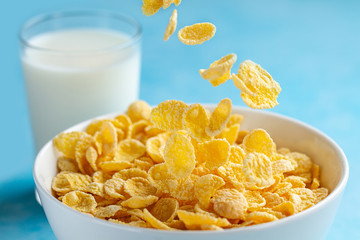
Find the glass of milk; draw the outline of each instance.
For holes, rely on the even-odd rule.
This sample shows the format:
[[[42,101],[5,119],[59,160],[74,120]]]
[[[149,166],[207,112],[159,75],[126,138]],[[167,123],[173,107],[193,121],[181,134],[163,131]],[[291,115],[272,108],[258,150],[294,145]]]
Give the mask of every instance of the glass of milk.
[[[123,112],[130,103],[138,98],[141,58],[140,45],[141,29],[138,23],[131,18],[113,12],[93,11],[66,11],[42,15],[34,18],[24,25],[20,32],[21,56],[29,109],[36,151],[40,150],[43,145],[57,134],[76,123],[100,115],[113,112]]]

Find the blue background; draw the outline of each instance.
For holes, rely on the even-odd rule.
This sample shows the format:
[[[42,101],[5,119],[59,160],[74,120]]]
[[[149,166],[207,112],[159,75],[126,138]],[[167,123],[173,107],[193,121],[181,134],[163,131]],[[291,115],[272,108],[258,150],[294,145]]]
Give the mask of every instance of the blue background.
[[[235,105],[244,105],[240,97],[240,93],[230,81],[225,84],[215,88],[199,76],[198,69],[207,67],[210,63],[224,55],[233,52],[239,56],[236,66],[245,59],[250,59],[262,65],[281,85],[283,89],[278,100],[280,104],[272,110],[301,120],[320,129],[334,139],[344,150],[349,160],[350,168],[350,179],[334,223],[328,235],[327,240],[342,239],[360,239],[360,210],[359,206],[360,160],[359,142],[360,136],[359,126],[360,120],[360,1],[292,1],[288,0],[254,1],[225,0],[221,1],[197,0],[184,0],[178,8],[179,14],[178,23],[179,27],[203,21],[213,22],[217,27],[216,37],[200,46],[189,46],[182,44],[174,35],[167,43],[161,40],[173,7],[150,17],[143,16],[141,12],[141,0],[132,1],[126,0],[12,0],[3,2],[0,11],[0,74],[0,115],[0,239],[55,239],[41,208],[35,201],[33,192],[32,167],[34,155],[28,112],[18,53],[19,46],[17,36],[20,26],[29,18],[40,13],[58,10],[83,8],[113,10],[131,15],[137,19],[143,27],[143,61],[140,97],[153,105],[167,99],[177,99],[189,102],[214,103],[225,97],[230,97]]]

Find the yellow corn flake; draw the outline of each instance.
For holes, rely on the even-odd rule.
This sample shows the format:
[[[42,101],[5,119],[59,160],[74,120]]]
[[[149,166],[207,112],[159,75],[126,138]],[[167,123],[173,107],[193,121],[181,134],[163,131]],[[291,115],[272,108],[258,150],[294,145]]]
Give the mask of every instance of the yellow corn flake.
[[[146,151],[150,156],[154,162],[159,163],[164,162],[164,160],[163,156],[160,152],[160,148],[165,145],[165,144],[159,136],[149,138],[146,142]]]
[[[86,153],[88,149],[94,145],[94,138],[90,135],[86,134],[81,136],[80,137],[77,142],[75,148],[75,158],[80,171],[85,174],[93,175],[94,170],[90,164],[86,157]]]
[[[239,124],[235,124],[229,127],[226,127],[220,134],[215,137],[218,138],[222,138],[226,139],[229,143],[231,145],[233,145],[236,141],[238,134],[238,133],[240,126]]]
[[[148,136],[150,138],[158,135],[164,132],[165,131],[161,130],[158,128],[152,125],[148,125],[144,130],[147,137]]]
[[[243,172],[245,176],[246,180],[245,184],[247,188],[254,190],[261,189],[268,187],[275,183],[272,173],[271,164],[270,160],[265,154],[253,152],[255,153],[249,153],[244,160],[243,167]]]
[[[240,114],[236,113],[232,113],[234,114],[231,114],[230,118],[227,124],[227,127],[231,127],[232,125],[239,124],[239,125],[243,122],[244,116]]]
[[[158,197],[151,195],[147,196],[134,196],[122,202],[121,205],[124,207],[136,209],[140,208],[144,208],[149,206],[155,203],[158,199]]]
[[[270,74],[259,65],[249,60],[247,60],[241,63],[237,74],[233,74],[232,77],[235,86],[241,90],[241,96],[243,100],[249,107],[258,109],[271,108],[278,105],[277,98],[281,90],[280,84],[273,80]]]
[[[88,126],[85,131],[90,135],[94,136],[96,133],[101,131],[102,125],[106,122],[108,122],[112,124],[116,129],[120,129],[123,130],[123,126],[121,122],[120,122],[116,119],[98,119],[93,121],[88,125]]]
[[[178,6],[181,2],[181,0],[174,0],[176,6]]]
[[[76,144],[80,137],[81,136],[86,135],[86,133],[82,132],[68,132],[64,133],[61,133],[53,139],[53,143],[56,149],[62,153],[64,158],[74,159],[75,161],[75,150]]]
[[[169,22],[165,31],[163,39],[165,41],[167,41],[170,37],[175,31],[177,26],[177,10],[175,9],[172,14],[169,20]]]
[[[319,178],[320,174],[320,169],[319,165],[315,164],[312,164],[312,168],[311,170],[313,179],[314,178]]]
[[[273,161],[272,164],[272,171],[274,175],[279,174],[289,172],[294,170],[295,168],[294,164],[290,161],[285,159],[279,159],[281,160]]]
[[[104,185],[103,183],[93,182],[88,185],[87,186],[85,192],[92,193],[90,194],[96,195],[102,197],[104,197],[105,193],[104,189]]]
[[[141,177],[135,177],[125,181],[124,188],[125,192],[129,194],[131,196],[142,196],[155,195],[157,190],[148,180]]]
[[[98,154],[96,150],[93,146],[91,146],[86,150],[85,157],[87,161],[95,172],[96,171],[98,170],[97,165]]]
[[[319,179],[315,178],[314,178],[310,186],[311,191],[312,190],[316,189],[320,186],[320,182]]]
[[[174,219],[176,215],[176,213],[179,207],[179,204],[177,200],[173,198],[162,198],[158,201],[157,201],[153,208],[150,211],[153,216],[162,222],[172,222]]]
[[[67,158],[60,157],[57,161],[57,167],[58,167],[60,171],[75,172],[75,173],[80,171],[79,170],[77,166],[77,164],[75,164],[74,160]]]
[[[243,142],[243,140],[248,133],[250,132],[246,130],[239,130],[238,133],[236,141],[236,144],[242,144]]]
[[[161,103],[151,111],[151,122],[158,128],[165,131],[175,131],[183,129],[183,114],[188,105],[181,101],[173,100],[168,100]]]
[[[228,142],[224,139],[213,139],[213,140],[202,142],[198,144],[198,149],[199,153],[197,161],[200,163],[205,162],[205,167],[211,170],[219,167],[225,164],[229,159],[230,146]]]
[[[109,205],[105,207],[97,207],[94,212],[94,216],[100,218],[107,218],[114,217],[119,212],[126,212],[126,209],[119,205]]]
[[[211,115],[209,124],[206,128],[206,133],[210,136],[215,136],[221,133],[222,131],[226,126],[226,125],[230,118],[232,109],[232,104],[230,99],[226,98],[222,100],[221,100]]]
[[[248,204],[246,199],[242,193],[234,189],[219,189],[221,190],[217,190],[211,201],[213,203],[214,211],[221,216],[230,219],[239,219],[244,220],[246,217],[247,212]]]
[[[266,155],[267,157],[271,158],[276,152],[276,146],[269,134],[263,129],[256,129],[252,130],[244,137],[243,142],[244,150],[249,153],[257,152],[258,153],[262,153]]]
[[[228,80],[230,79],[230,72],[233,65],[236,62],[237,58],[236,54],[231,54],[227,55],[218,60],[211,64],[209,68],[205,70],[206,69],[201,69],[200,71],[200,75],[205,79],[209,80],[210,83],[215,87],[220,85],[224,83]]]
[[[108,180],[111,179],[111,175],[108,174],[104,172],[100,171],[96,171],[92,176],[93,181],[99,183],[104,183]]]
[[[193,104],[186,108],[184,112],[183,121],[184,128],[187,130],[190,135],[198,141],[208,140],[212,137],[209,137],[205,131],[205,129],[209,124],[209,117],[207,112],[204,107],[200,104],[196,103],[198,104]]]
[[[127,161],[131,161],[144,155],[146,151],[146,148],[144,144],[137,140],[133,139],[128,139],[124,140],[119,143],[115,153],[115,159],[118,160]]]
[[[138,159],[136,159],[134,160],[133,165],[134,167],[145,171],[148,172],[150,168],[154,165],[154,162],[150,159],[152,158],[146,157],[142,157]]]
[[[266,202],[265,208],[266,207],[271,208],[280,204],[283,202],[284,202],[284,198],[280,197],[277,193],[265,192],[263,192],[261,193]]]
[[[141,177],[145,179],[147,179],[148,175],[146,171],[136,168],[132,168],[128,169],[124,169],[118,172],[113,175],[113,178],[119,178],[124,180],[125,181],[129,179],[137,177]]]
[[[108,179],[104,184],[104,189],[106,194],[111,197],[117,199],[125,199],[124,184],[126,182],[121,179]]]
[[[65,193],[76,190],[81,191],[85,191],[86,188],[88,184],[90,184],[92,180],[90,176],[79,173],[67,172],[61,172],[56,175],[52,182],[52,188],[55,192],[64,194]]]
[[[221,231],[224,229],[220,227],[215,225],[201,224],[203,225],[200,225],[201,230],[206,230],[217,231]]]
[[[148,126],[149,126],[149,121],[145,120],[140,120],[130,125],[127,138],[130,138],[135,139],[140,141],[145,140],[146,140],[145,128]]]
[[[319,202],[325,198],[329,194],[328,189],[324,188],[318,188],[313,190],[312,190],[315,195],[316,199],[315,200],[315,204]]]
[[[311,160],[307,155],[300,153],[296,152],[292,152],[285,155],[291,159],[295,160],[297,164],[297,168],[293,171],[292,171],[289,173],[296,174],[303,173],[307,173],[311,172],[312,166],[313,165]]]
[[[216,169],[217,173],[222,177],[225,179],[230,183],[238,190],[243,191],[244,187],[245,177],[242,171],[242,164],[232,163],[233,162],[228,162],[228,163]]]
[[[195,182],[198,180],[199,176],[191,174],[190,177],[186,177],[188,178],[178,180],[176,188],[170,188],[170,194],[171,196],[176,198],[179,200],[187,201],[191,201],[195,200]]]
[[[145,219],[153,228],[165,230],[172,230],[172,228],[171,228],[164,223],[160,221],[156,218],[145,208],[143,211]]]
[[[291,194],[295,194],[299,196],[302,202],[296,205],[297,211],[298,212],[305,210],[314,205],[316,201],[316,196],[312,190],[305,188],[293,188],[288,192]]]
[[[246,199],[249,206],[248,207],[248,211],[254,211],[259,209],[260,208],[265,206],[266,202],[266,200],[264,199],[259,191],[245,191],[243,194]]]
[[[285,201],[280,204],[276,206],[273,207],[272,210],[279,212],[286,216],[288,216],[292,215],[296,213],[295,205],[291,202],[289,201]]]
[[[64,195],[63,199],[62,197],[62,202],[68,206],[80,212],[89,213],[96,209],[97,204],[94,197],[90,194],[85,193],[81,191],[73,191]]]
[[[114,172],[121,171],[121,170],[129,168],[133,166],[132,163],[131,163],[127,161],[106,161],[99,163],[99,168],[105,172]]]
[[[142,11],[144,15],[149,16],[153,15],[158,12],[163,5],[163,0],[143,0]]]
[[[271,191],[275,192],[273,193],[277,193],[280,196],[288,195],[288,194],[290,190],[291,188],[292,190],[292,184],[288,182],[282,182],[278,184],[277,184],[275,188],[271,189]]]
[[[216,26],[211,23],[206,22],[202,23],[198,23],[190,26],[183,27],[183,28],[179,30],[178,35],[179,40],[185,44],[190,45],[195,45],[204,43],[205,41],[209,40],[214,36],[216,31]]]
[[[195,157],[194,148],[191,142],[187,137],[182,134],[177,133],[172,135],[170,139],[166,143],[164,151],[164,159],[169,171],[174,177],[179,179],[188,177],[191,173],[195,167],[196,162]]]
[[[118,128],[122,130],[124,134],[124,138],[126,138],[128,134],[128,129],[129,131],[130,126],[132,123],[130,117],[125,114],[121,114],[115,117],[115,118],[120,125],[121,126]],[[120,139],[122,140],[121,137]]]
[[[150,168],[148,172],[149,176],[148,178],[151,183],[159,190],[165,193],[169,193],[171,189],[176,189],[179,183],[178,182],[170,173],[167,167],[164,163],[160,164],[157,164]]]
[[[278,220],[278,218],[274,215],[266,212],[254,211],[256,212],[252,212],[247,215],[246,221],[253,221],[253,222],[258,224],[259,223],[264,223]]]
[[[243,160],[245,159],[246,155],[245,151],[239,146],[231,146],[230,149],[229,162],[240,164],[243,164]]]
[[[224,180],[220,177],[212,174],[201,176],[195,184],[195,197],[199,200],[200,204],[206,208],[208,208],[210,201],[210,199],[218,189],[225,185],[225,184]]]
[[[151,110],[152,110],[150,106],[145,101],[139,100],[138,100],[129,105],[129,106],[126,113],[127,115],[131,120],[134,123],[141,120],[149,120],[150,118]]]
[[[180,220],[184,222],[186,226],[193,226],[206,224],[209,225],[214,225],[218,226],[223,227],[230,225],[229,221],[227,219],[223,218],[216,218],[211,216],[207,214],[197,213],[190,212],[182,210],[177,210],[177,214]]]
[[[306,184],[305,183],[306,179],[298,176],[288,176],[284,178],[283,182],[287,182],[291,183],[292,187],[295,188],[305,188]]]

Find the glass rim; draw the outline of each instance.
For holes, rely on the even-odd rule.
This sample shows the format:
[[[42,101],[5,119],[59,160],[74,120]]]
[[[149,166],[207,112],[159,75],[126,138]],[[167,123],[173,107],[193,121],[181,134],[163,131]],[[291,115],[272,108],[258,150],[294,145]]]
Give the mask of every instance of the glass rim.
[[[26,21],[22,26],[19,31],[18,36],[21,44],[25,47],[41,51],[56,53],[70,53],[74,54],[103,52],[114,50],[119,50],[124,49],[131,46],[137,42],[141,37],[142,33],[142,29],[139,23],[133,18],[129,16],[119,13],[113,11],[101,10],[61,10],[63,11],[58,11],[41,14],[33,17]],[[126,22],[135,27],[135,33],[131,35],[127,41],[109,47],[87,50],[58,50],[50,48],[42,47],[37,46],[32,44],[28,41],[24,35],[25,31],[42,22],[50,21],[51,20],[69,17],[73,17],[75,16],[91,16],[100,17],[118,20]]]

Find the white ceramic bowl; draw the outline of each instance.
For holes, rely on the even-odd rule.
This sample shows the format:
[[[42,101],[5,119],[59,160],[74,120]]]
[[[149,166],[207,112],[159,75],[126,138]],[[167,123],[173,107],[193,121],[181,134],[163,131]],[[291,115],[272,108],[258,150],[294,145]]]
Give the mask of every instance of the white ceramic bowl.
[[[90,240],[94,239],[155,240],[182,240],[186,239],[207,240],[243,240],[247,239],[256,240],[274,239],[281,240],[311,240],[324,239],[332,223],[342,196],[348,177],[348,165],[346,157],[340,147],[331,139],[323,133],[310,126],[296,120],[273,113],[238,107],[233,107],[233,112],[244,114],[242,129],[264,128],[268,131],[278,147],[287,147],[294,151],[302,152],[310,156],[316,164],[321,166],[321,181],[324,186],[330,189],[330,195],[316,205],[298,214],[273,222],[243,228],[233,229],[218,232],[214,231],[167,231],[139,228],[112,223],[83,214],[68,207],[52,196],[51,191],[51,181],[57,172],[55,155],[52,142],[48,142],[39,153],[35,161],[33,173],[37,191],[42,205],[52,229],[58,239],[83,239]],[[67,131],[82,130],[88,125],[90,121],[86,121],[68,129]],[[208,105],[210,110],[214,105]]]

